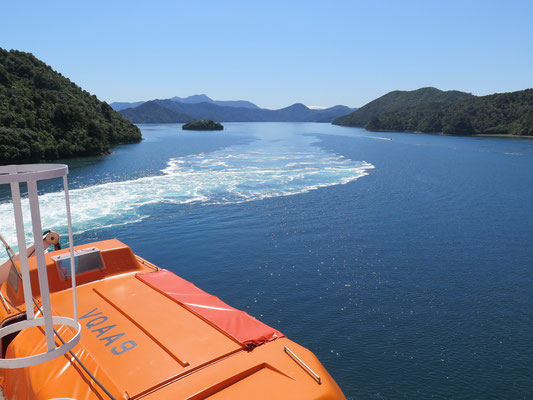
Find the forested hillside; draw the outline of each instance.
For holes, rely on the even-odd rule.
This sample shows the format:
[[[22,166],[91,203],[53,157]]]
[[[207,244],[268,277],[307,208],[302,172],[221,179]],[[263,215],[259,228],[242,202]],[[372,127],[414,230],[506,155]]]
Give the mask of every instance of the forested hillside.
[[[28,161],[39,161],[78,156],[103,154],[110,151],[110,145],[114,144],[139,142],[142,138],[140,130],[108,105],[82,89],[31,54],[14,50],[8,51],[0,48],[0,164]]]
[[[369,130],[374,130],[426,132],[433,132],[464,135],[483,134],[533,135],[533,88],[522,91],[503,93],[466,99],[453,102],[432,102],[416,106],[397,112],[383,113],[376,116],[365,126]]]
[[[425,104],[429,102],[453,102],[462,99],[473,97],[471,94],[458,91],[444,91],[431,87],[427,87],[411,91],[393,91],[374,100],[350,114],[341,117],[334,120],[332,124],[347,126],[364,127],[374,117],[382,113],[398,111],[421,104]]]

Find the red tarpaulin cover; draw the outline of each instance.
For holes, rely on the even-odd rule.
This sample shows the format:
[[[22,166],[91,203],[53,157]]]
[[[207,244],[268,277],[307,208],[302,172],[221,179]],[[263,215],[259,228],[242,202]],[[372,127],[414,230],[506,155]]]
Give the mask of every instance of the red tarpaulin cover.
[[[283,334],[249,315],[245,312],[231,307],[217,297],[209,294],[187,281],[167,270],[158,271],[136,275],[138,279],[182,305],[192,312],[206,320],[227,334],[246,347],[254,347],[268,341],[284,336]]]

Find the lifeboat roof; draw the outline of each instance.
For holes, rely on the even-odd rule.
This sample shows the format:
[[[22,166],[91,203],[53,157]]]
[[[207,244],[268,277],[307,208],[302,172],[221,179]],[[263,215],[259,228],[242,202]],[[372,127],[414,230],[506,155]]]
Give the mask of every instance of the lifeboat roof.
[[[141,398],[205,398],[224,389],[230,398],[235,398],[237,392],[250,397],[251,392],[243,389],[250,381],[249,376],[272,383],[279,380],[280,390],[286,393],[299,393],[303,388],[297,383],[303,379],[311,398],[319,398],[323,392],[342,393],[331,379],[326,386],[317,384],[307,370],[282,352],[287,342],[323,376],[330,377],[310,352],[285,338],[279,331],[232,307],[171,272],[154,266],[145,260],[133,254],[130,248],[117,240],[109,240],[76,247],[77,251],[97,248],[103,262],[94,268],[88,267],[76,277],[79,283],[77,290],[79,319],[82,329],[82,340],[73,350],[79,359],[110,392],[117,394],[116,398],[134,399]],[[81,400],[107,398],[68,354],[41,365],[2,372],[6,397],[43,399],[65,397]],[[47,268],[50,284],[53,315],[72,316],[70,280],[61,274],[61,266],[56,259],[66,251],[57,251],[46,254]],[[30,328],[21,332],[8,343],[1,343],[6,358],[24,357],[46,351],[45,337],[39,328]],[[11,280],[0,287],[11,311],[0,308],[0,316],[3,326],[24,313],[20,286]],[[30,272],[34,296],[39,300],[35,261],[30,260]],[[55,327],[64,340],[70,339],[75,331],[67,326]],[[279,344],[268,350],[270,342]],[[188,380],[192,385],[176,384]]]

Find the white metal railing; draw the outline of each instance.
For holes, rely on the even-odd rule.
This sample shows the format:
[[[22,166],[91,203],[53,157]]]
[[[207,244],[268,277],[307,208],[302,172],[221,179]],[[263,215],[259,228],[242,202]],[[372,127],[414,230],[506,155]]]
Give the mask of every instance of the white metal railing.
[[[319,385],[322,383],[321,377],[302,360],[291,350],[286,346],[284,346],[284,351],[315,379]]]
[[[0,339],[5,336],[31,327],[44,326],[47,350],[43,353],[27,357],[6,359],[0,358],[0,368],[17,368],[35,365],[51,360],[64,354],[69,351],[81,340],[81,327],[78,320],[76,288],[76,278],[74,256],[72,225],[67,181],[68,167],[62,164],[29,164],[27,165],[18,165],[0,166],[0,184],[10,184],[13,204],[19,254],[20,266],[26,312],[26,319],[7,326],[0,329]],[[37,181],[62,177],[65,196],[66,216],[68,228],[71,268],[73,318],[53,316],[44,250]],[[41,299],[41,307],[37,306],[42,316],[36,316],[34,309],[34,299],[32,294],[27,249],[25,240],[24,221],[20,189],[20,182],[27,183],[29,201],[38,277]],[[70,340],[57,347],[55,343],[54,325],[62,325],[74,328],[76,332]]]

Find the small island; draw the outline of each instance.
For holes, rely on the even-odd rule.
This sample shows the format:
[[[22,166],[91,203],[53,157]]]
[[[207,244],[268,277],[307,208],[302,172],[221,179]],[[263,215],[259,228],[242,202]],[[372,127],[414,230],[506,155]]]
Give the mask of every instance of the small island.
[[[196,121],[192,121],[183,125],[182,128],[184,130],[196,130],[205,131],[222,130],[225,128],[219,123],[215,122],[211,120],[200,120]]]

